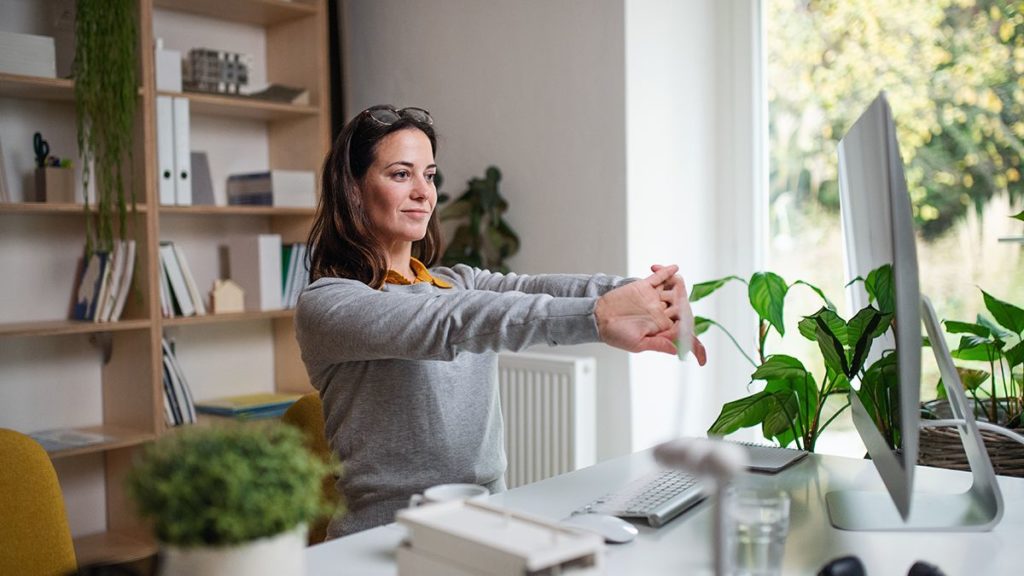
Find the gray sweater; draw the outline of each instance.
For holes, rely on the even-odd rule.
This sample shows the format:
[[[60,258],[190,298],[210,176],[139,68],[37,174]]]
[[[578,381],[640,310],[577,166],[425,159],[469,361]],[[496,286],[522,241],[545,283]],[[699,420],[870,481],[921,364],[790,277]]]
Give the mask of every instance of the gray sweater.
[[[345,498],[348,512],[331,523],[327,534],[332,538],[390,522],[412,495],[434,484],[456,482],[481,484],[495,492],[504,490],[503,428],[497,386],[497,350],[517,350],[536,344],[560,345],[599,341],[593,310],[597,297],[626,281],[620,278],[601,275],[503,275],[459,265],[429,270],[437,278],[453,284],[449,290],[429,283],[386,285],[378,291],[351,279],[322,278],[310,285],[299,300],[295,321],[297,338],[310,379],[323,400],[326,436],[345,469],[337,487]]]

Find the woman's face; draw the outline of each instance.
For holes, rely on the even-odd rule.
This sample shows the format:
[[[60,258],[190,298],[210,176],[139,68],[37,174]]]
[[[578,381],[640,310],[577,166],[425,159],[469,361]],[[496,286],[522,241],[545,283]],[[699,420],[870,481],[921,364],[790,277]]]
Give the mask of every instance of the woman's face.
[[[392,250],[403,243],[410,243],[422,239],[426,233],[429,220],[436,204],[437,196],[434,180],[436,171],[431,144],[426,134],[417,129],[409,128],[400,130],[386,136],[379,142],[374,160],[360,182],[360,191],[370,221],[378,237],[383,241],[386,248]]]

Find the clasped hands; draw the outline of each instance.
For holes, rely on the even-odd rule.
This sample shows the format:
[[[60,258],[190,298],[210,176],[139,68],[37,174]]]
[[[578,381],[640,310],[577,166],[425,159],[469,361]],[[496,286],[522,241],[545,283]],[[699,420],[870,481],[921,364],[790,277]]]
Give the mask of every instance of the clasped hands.
[[[606,293],[597,300],[594,311],[601,340],[612,346],[632,352],[653,350],[670,354],[677,354],[676,340],[687,339],[691,342],[691,349],[699,364],[703,366],[706,361],[706,351],[694,334],[694,319],[689,304],[685,283],[682,277],[677,274],[678,265],[663,266],[655,265],[651,267],[653,273],[645,278],[619,287]]]

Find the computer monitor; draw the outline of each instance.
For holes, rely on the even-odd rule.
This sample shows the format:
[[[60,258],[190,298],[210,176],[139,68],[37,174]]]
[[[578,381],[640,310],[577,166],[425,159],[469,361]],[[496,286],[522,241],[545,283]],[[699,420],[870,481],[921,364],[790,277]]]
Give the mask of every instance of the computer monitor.
[[[992,468],[931,304],[920,293],[912,211],[891,110],[884,92],[873,101],[840,142],[838,149],[840,204],[847,281],[867,277],[869,272],[886,264],[892,265],[894,326],[876,342],[866,366],[882,354],[896,354],[898,384],[890,397],[897,406],[891,407],[898,431],[898,445],[891,447],[870,414],[856,389],[849,392],[853,421],[887,490],[837,491],[825,495],[831,521],[836,528],[852,530],[991,530],[1002,516],[1002,501]],[[923,318],[955,416],[963,422],[958,429],[975,477],[972,487],[963,494],[944,494],[914,489],[915,467],[918,453],[922,342],[920,326]],[[869,304],[863,283],[851,282],[849,299],[855,311]]]

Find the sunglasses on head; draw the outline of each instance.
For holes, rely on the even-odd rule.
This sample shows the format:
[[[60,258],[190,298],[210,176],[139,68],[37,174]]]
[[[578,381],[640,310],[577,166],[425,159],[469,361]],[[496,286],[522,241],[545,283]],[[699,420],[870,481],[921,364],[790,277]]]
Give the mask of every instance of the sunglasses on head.
[[[402,118],[406,118],[421,123],[432,125],[432,117],[428,111],[417,107],[408,107],[399,109],[389,106],[374,106],[363,111],[364,114],[376,122],[381,125],[388,126],[393,124]]]

